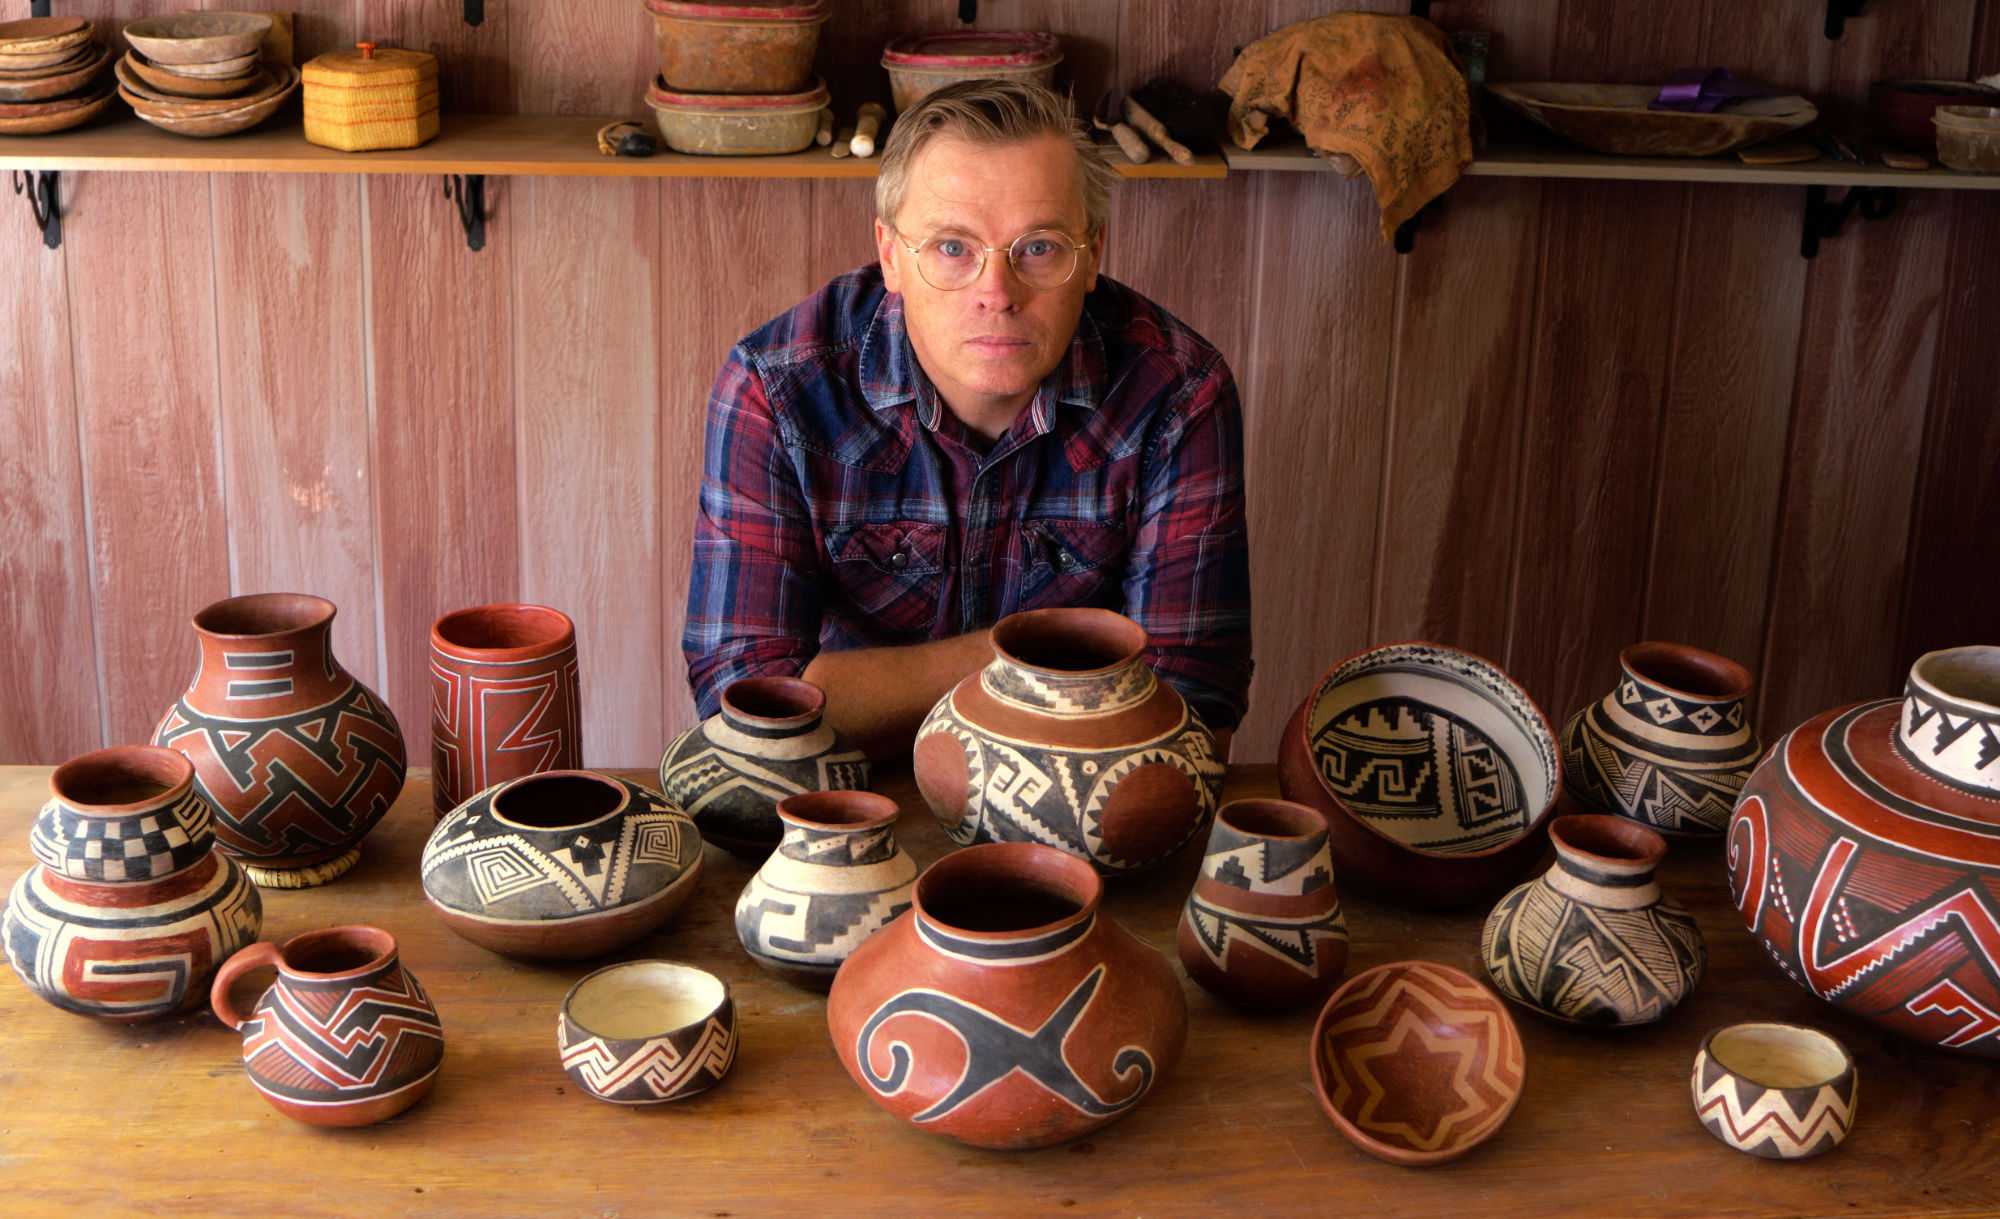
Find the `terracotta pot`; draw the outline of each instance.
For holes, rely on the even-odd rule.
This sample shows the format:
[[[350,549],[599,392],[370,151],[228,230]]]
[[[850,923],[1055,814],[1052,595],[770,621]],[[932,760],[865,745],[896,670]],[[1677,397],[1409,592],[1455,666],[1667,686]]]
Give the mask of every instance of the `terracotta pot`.
[[[1696,1112],[1705,1127],[1728,1147],[1773,1160],[1808,1158],[1830,1151],[1846,1137],[1855,1116],[1857,1079],[1852,1058],[1840,1043],[1815,1029],[1783,1023],[1745,1023],[1714,1030],[1704,1038],[1693,1067],[1691,1085]]]
[[[433,1005],[416,979],[400,965],[396,941],[388,932],[368,926],[351,925],[306,932],[279,945],[261,941],[232,956],[216,976],[210,996],[216,1017],[243,1034],[242,1054],[250,1081],[278,1111],[313,1126],[364,1126],[397,1115],[422,1098],[435,1080],[443,1055],[442,1028]],[[228,990],[244,973],[263,967],[276,967],[277,977],[246,1018],[233,1003]]]
[[[193,766],[183,755],[159,747],[125,746],[85,753],[59,766],[50,777],[51,800],[40,810],[29,837],[38,863],[19,879],[8,899],[0,931],[11,964],[34,993],[66,1010],[124,1023],[165,1017],[203,1002],[212,974],[226,957],[258,939],[263,907],[257,890],[234,863],[214,850],[213,811],[195,788]]]
[[[403,786],[406,758],[402,734],[389,707],[339,665],[331,651],[329,633],[336,607],[320,597],[298,594],[257,594],[218,601],[193,616],[202,656],[193,683],[161,720],[153,743],[181,750],[194,762],[197,787],[218,812],[215,828],[219,847],[243,861],[253,882],[270,887],[296,888],[324,883],[345,872],[359,858],[358,843],[393,805]]]
[[[668,747],[659,768],[662,793],[690,814],[705,839],[740,855],[761,858],[774,848],[783,834],[776,808],[778,802],[793,795],[820,790],[866,790],[871,779],[867,757],[822,721],[825,694],[811,682],[789,677],[757,677],[734,682],[722,691],[720,712],[684,734]]]
[[[1094,1131],[1131,1111],[1172,1071],[1185,1046],[1187,1019],[1180,981],[1164,957],[1099,910],[1102,883],[1089,865],[1054,848],[1028,842],[976,846],[941,859],[917,880],[913,908],[859,946],[836,976],[828,1002],[828,1024],[838,1054],[852,1077],[877,1104],[916,1127],[978,1146],[1007,1149],[1047,1146]]]
[[[1729,826],[1727,857],[1733,897],[1747,926],[1789,976],[1834,1005],[1900,1036],[1987,1057],[2000,1057],[2000,766],[2000,647],[1965,647],[1926,654],[1912,666],[1904,699],[1863,703],[1822,713],[1787,734],[1753,772]]]
[[[441,921],[456,934],[491,951],[534,959],[579,959],[597,956],[630,944],[672,920],[696,889],[703,864],[701,837],[683,811],[636,784],[590,771],[555,771],[500,783],[470,798],[436,825],[422,855],[420,869],[425,896]]]
[[[865,792],[839,791],[796,795],[780,803],[777,810],[785,828],[782,841],[742,890],[734,911],[738,938],[758,965],[791,982],[822,991],[830,987],[837,970],[859,944],[910,907],[917,868],[892,835],[899,807],[889,798]]]
[[[1343,1135],[1365,1152],[1396,1164],[1425,1165],[1453,1160],[1494,1136],[1512,1114],[1525,1084],[1525,1053],[1519,1033],[1503,1003],[1476,981],[1460,971],[1431,962],[1407,961],[1381,965],[1353,977],[1329,998],[1313,1030],[1309,1053],[1311,1078],[1324,1111]]]
[[[733,1064],[738,1042],[734,1004],[727,984],[712,974],[689,965],[660,960],[642,960],[611,965],[585,976],[565,995],[558,1019],[558,1047],[565,1073],[590,1096],[617,1104],[637,1105],[679,1100],[702,1092],[717,1084]]]
[[[1498,668],[1475,656],[1430,643],[1400,643],[1362,652],[1333,666],[1290,719],[1280,739],[1280,782],[1284,797],[1316,808],[1327,818],[1330,846],[1343,891],[1398,905],[1432,908],[1492,900],[1536,864],[1546,848],[1545,826],[1562,787],[1555,737],[1534,701]]]
[[[1708,652],[1678,644],[1650,642],[1629,646],[1619,655],[1623,675],[1616,689],[1576,713],[1565,726],[1560,739],[1567,792],[1582,811],[1616,814],[1664,832],[1706,835],[1723,833],[1742,787],[1761,752],[1745,704],[1752,677],[1742,665]]]
[[[660,76],[668,89],[690,93],[725,94],[773,94],[800,91],[811,81],[820,28],[829,17],[829,6],[819,0],[749,6],[685,2],[681,0],[646,0],[655,30]]]
[[[430,632],[433,811],[438,818],[493,784],[547,771],[576,769],[582,766],[577,650],[573,623],[562,612],[538,605],[492,604],[454,611],[437,619]]]
[[[1177,933],[1178,956],[1191,979],[1227,1002],[1254,1008],[1284,1008],[1322,1000],[1344,972],[1350,940],[1336,891],[1324,817],[1307,806],[1279,800],[1247,799],[1229,802],[1218,813],[1194,887],[1185,904]]]
[[[1593,1027],[1649,1024],[1666,1016],[1700,984],[1706,965],[1706,944],[1692,915],[1677,901],[1661,892],[1654,873],[1668,846],[1658,834],[1613,816],[1587,815],[1555,818],[1548,832],[1558,854],[1555,868],[1505,895],[1486,921],[1481,942],[1482,957],[1497,991],[1509,998],[1563,1022]]]
[[[930,808],[956,843],[1030,841],[1056,844],[1107,872],[1133,871],[1159,864],[1204,829],[1215,810],[1224,772],[1212,733],[1175,690],[1159,680],[1141,658],[1148,637],[1138,624],[1107,609],[1063,608],[1028,611],[1006,617],[991,630],[995,659],[940,700],[919,730],[914,747],[915,776]]]

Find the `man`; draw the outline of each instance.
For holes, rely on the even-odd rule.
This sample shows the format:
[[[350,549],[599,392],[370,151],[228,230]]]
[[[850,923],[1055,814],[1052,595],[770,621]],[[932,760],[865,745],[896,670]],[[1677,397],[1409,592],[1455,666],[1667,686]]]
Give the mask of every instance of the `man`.
[[[907,749],[926,712],[957,682],[991,661],[987,627],[1013,611],[1090,604],[1121,610],[1150,632],[1147,660],[1226,741],[1243,714],[1251,669],[1239,403],[1229,371],[1214,348],[1150,301],[1098,274],[1114,175],[1063,99],[1045,89],[985,80],[939,89],[898,119],[885,147],[876,188],[878,263],[844,275],[737,344],[711,396],[684,649],[700,713],[713,714],[724,685],[749,675],[801,673],[827,691],[827,720],[877,759]]]

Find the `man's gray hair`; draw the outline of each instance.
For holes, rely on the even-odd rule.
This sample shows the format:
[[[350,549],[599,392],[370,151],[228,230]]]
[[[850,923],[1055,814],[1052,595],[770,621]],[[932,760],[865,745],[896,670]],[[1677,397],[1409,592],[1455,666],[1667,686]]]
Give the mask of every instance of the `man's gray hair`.
[[[978,145],[1013,143],[1051,134],[1068,142],[1076,152],[1078,177],[1091,233],[1101,230],[1108,217],[1110,190],[1119,177],[1085,129],[1070,99],[1039,85],[987,78],[957,82],[934,90],[896,119],[883,150],[876,183],[877,216],[892,227],[906,194],[908,167],[918,152],[936,136],[947,135]]]

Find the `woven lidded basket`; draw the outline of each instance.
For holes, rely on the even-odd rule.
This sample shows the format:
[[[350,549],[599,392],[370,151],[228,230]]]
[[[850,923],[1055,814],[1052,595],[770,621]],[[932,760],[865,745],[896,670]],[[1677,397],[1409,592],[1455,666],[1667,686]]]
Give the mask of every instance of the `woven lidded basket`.
[[[439,128],[437,59],[432,54],[360,43],[353,52],[331,52],[316,57],[303,66],[305,138],[312,143],[345,151],[416,147],[437,135]]]

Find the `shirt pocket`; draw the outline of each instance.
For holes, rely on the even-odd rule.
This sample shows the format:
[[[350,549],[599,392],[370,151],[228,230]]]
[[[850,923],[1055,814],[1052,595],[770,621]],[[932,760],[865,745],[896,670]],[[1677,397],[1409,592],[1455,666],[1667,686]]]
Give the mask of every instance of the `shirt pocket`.
[[[1051,518],[1023,522],[1023,538],[1026,550],[1020,609],[1050,606],[1099,605],[1114,606],[1122,604],[1122,586],[1129,549],[1127,534],[1121,526],[1101,521]]]
[[[937,621],[949,533],[945,526],[932,523],[894,521],[861,525],[829,532],[827,542],[838,597],[849,615],[876,632],[927,635]]]

